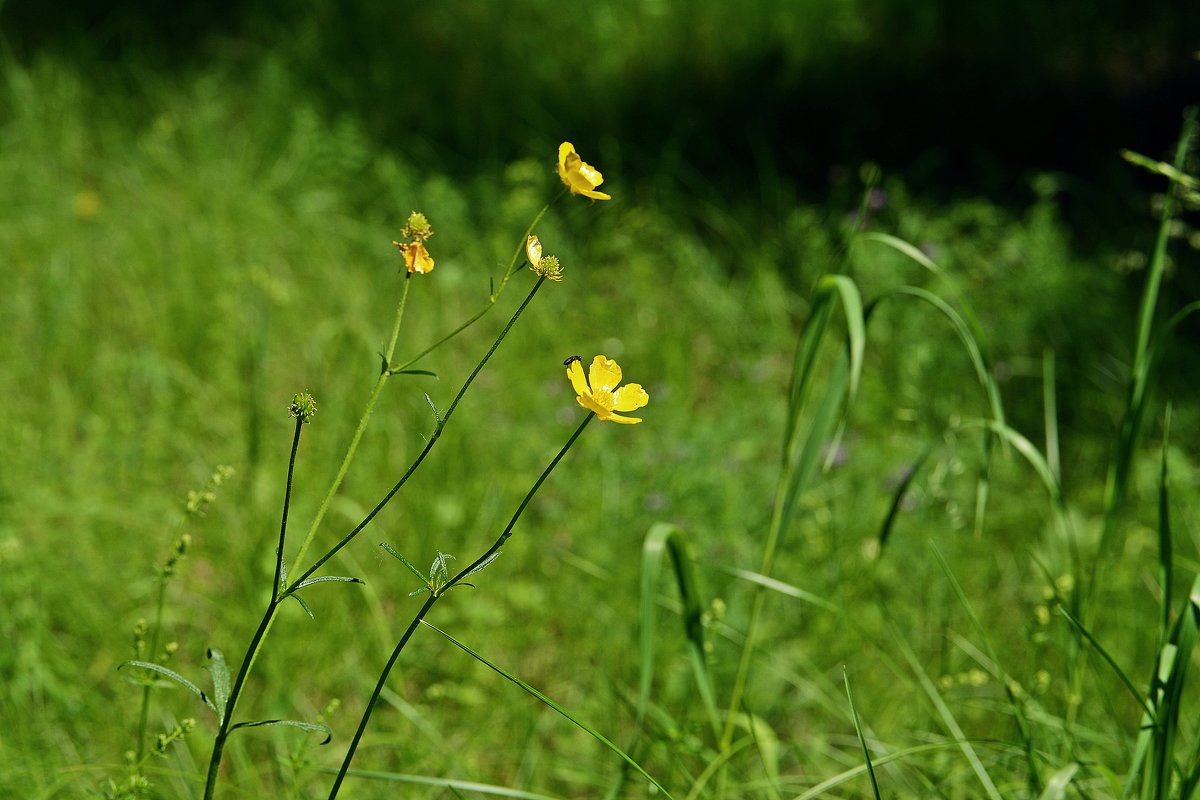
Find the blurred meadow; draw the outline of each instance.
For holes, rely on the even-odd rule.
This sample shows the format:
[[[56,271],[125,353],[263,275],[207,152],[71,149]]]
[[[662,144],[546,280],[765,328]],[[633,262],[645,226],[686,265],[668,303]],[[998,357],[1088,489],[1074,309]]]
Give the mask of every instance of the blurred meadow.
[[[292,719],[328,725],[333,738],[278,725],[232,732],[216,797],[325,797],[385,660],[421,602],[418,579],[378,546],[385,541],[422,567],[443,551],[465,566],[488,547],[583,417],[561,368],[567,356],[607,354],[650,394],[639,426],[592,424],[531,501],[499,559],[441,600],[429,620],[482,658],[421,627],[391,673],[340,797],[1191,798],[1200,782],[1195,640],[1200,566],[1196,301],[1200,288],[1200,183],[1184,110],[1200,98],[1200,4],[768,0],[746,3],[601,0],[571,9],[553,2],[313,3],[291,13],[257,0],[203,4],[0,3],[0,780],[3,798],[202,797],[217,724],[200,699],[166,679],[149,694],[148,738],[195,717],[196,727],[132,770],[145,678],[133,642],[164,584],[163,663],[208,690],[211,647],[238,669],[271,591],[296,392],[311,392],[319,406],[296,458],[287,561],[317,513],[375,384],[402,286],[410,286],[395,362],[406,362],[485,307],[535,216],[562,191],[554,155],[564,139],[602,173],[611,202],[560,196],[534,229],[566,276],[543,287],[478,377],[412,481],[322,572],[365,581],[308,587],[301,604],[283,604],[236,707],[239,720]],[[437,420],[537,278],[521,263],[493,308],[463,332],[387,382],[349,471],[317,532],[310,560],[362,521],[425,447]],[[435,271],[407,278],[394,241],[414,209],[430,219]],[[609,747],[480,660],[512,673],[612,742],[662,786],[655,787]],[[185,506],[222,464],[234,468],[201,516]],[[165,584],[157,576],[182,531],[192,543]]]

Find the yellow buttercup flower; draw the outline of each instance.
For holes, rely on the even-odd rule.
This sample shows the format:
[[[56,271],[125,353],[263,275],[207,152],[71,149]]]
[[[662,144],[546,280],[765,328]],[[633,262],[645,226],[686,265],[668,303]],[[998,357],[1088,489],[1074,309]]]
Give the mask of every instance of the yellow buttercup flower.
[[[558,173],[562,181],[568,188],[572,194],[580,194],[596,200],[610,200],[611,196],[595,189],[603,183],[603,177],[601,173],[583,160],[576,152],[574,146],[569,142],[562,142],[559,147],[558,164]]]
[[[573,356],[566,361],[567,375],[576,393],[579,405],[595,414],[602,421],[610,421],[623,424],[639,424],[643,419],[623,416],[613,412],[628,412],[646,406],[650,397],[640,384],[634,383],[617,388],[622,379],[622,368],[613,360],[603,355],[596,355],[585,379],[581,357]]]
[[[409,273],[425,274],[433,270],[435,263],[424,244],[419,241],[411,243],[392,242],[400,249],[404,256],[406,266]]]

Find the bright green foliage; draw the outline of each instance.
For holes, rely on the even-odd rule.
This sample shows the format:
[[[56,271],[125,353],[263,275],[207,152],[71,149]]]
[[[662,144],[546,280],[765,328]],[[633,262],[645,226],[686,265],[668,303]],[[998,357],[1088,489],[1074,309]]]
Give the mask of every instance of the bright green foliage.
[[[1153,372],[1196,305],[1142,315],[1121,305],[1116,255],[1077,256],[1048,196],[1017,212],[978,199],[934,208],[883,175],[890,202],[862,232],[845,229],[846,208],[793,204],[778,217],[704,200],[718,193],[640,193],[601,148],[589,149],[615,199],[592,207],[578,198],[538,224],[572,269],[539,297],[467,396],[432,456],[377,522],[428,596],[440,596],[453,574],[442,551],[483,553],[580,412],[560,370],[568,354],[602,352],[636,368],[655,400],[636,429],[596,425],[528,505],[517,532],[476,588],[439,599],[441,637],[421,627],[385,687],[355,769],[354,797],[500,788],[520,797],[645,796],[648,774],[673,795],[953,797],[1189,797],[1200,783],[1195,711],[1197,453],[1185,432],[1151,445],[1163,404]],[[194,797],[211,750],[214,716],[184,729],[203,701],[221,722],[238,666],[205,655],[242,647],[268,602],[292,426],[284,409],[299,385],[321,398],[321,416],[305,431],[290,509],[301,525],[318,516],[313,553],[334,545],[399,480],[518,301],[503,268],[548,191],[560,188],[553,161],[532,147],[499,174],[459,180],[420,169],[420,154],[391,152],[355,122],[312,106],[278,62],[163,79],[133,71],[118,91],[46,59],[26,68],[6,64],[0,95],[0,254],[0,389],[7,399],[0,440],[0,724],[0,795],[19,797]],[[361,536],[284,596],[323,582],[314,618],[283,604],[230,729],[224,796],[320,797],[368,698],[370,680],[416,608],[409,576]],[[412,288],[402,336],[389,354],[386,325],[398,307],[395,238],[415,205],[437,224],[437,269]],[[351,468],[328,496],[368,396],[378,401]],[[1118,440],[1123,503],[1106,517],[1105,475]],[[1195,397],[1175,397],[1173,431],[1196,430]],[[504,305],[430,353],[427,347],[490,304]],[[426,572],[398,552],[439,554]],[[1135,398],[1138,436],[1118,436]],[[237,466],[213,492],[213,464]],[[297,731],[333,734],[327,749]],[[213,693],[191,680],[210,667]],[[676,179],[668,159],[654,186]]]

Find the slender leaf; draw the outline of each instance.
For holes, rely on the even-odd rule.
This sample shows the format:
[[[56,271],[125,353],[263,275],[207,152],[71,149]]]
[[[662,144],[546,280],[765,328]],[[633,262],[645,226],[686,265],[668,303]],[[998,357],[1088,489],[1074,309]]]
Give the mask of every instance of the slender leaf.
[[[398,551],[385,542],[380,542],[380,546],[391,555],[399,560],[415,575],[424,583],[430,583],[430,577],[423,572]]]
[[[294,592],[300,589],[316,584],[330,582],[346,582],[350,583],[363,584],[363,580],[355,577],[339,576],[320,576],[307,579],[295,586],[292,590]]]
[[[293,720],[273,719],[238,723],[231,726],[229,730],[231,731],[243,728],[250,728],[270,726],[284,726],[297,728],[308,732],[321,733],[325,734],[325,738],[320,744],[325,746],[332,738],[332,730],[325,724],[311,723]]]
[[[680,594],[685,635],[687,639],[697,687],[715,737],[719,735],[719,719],[711,677],[708,670],[704,627],[702,620],[704,609],[692,549],[684,532],[676,526],[658,522],[648,531],[643,544],[640,615],[640,685],[636,725],[641,726],[650,697],[657,645],[656,632],[657,606],[656,602],[665,553],[669,554],[674,568],[675,582]]]
[[[942,719],[943,724],[968,761],[988,796],[994,800],[1002,800],[1001,796],[975,751],[922,665],[910,646],[897,629],[893,627],[893,636],[927,696]]]
[[[563,800],[558,796],[548,795],[488,784],[446,778],[439,776],[426,776],[364,770],[348,770],[347,775],[359,778],[383,782],[422,785],[438,788],[450,788],[461,791],[472,792],[487,796],[506,798],[513,800]]]
[[[887,513],[880,530],[878,540],[881,554],[889,538],[903,501],[913,481],[935,449],[936,441],[931,441],[925,447],[904,475],[897,486]]]
[[[672,795],[642,767],[620,748],[593,728],[574,716],[562,706],[522,680],[489,661],[450,635],[425,620],[421,620],[421,624],[431,629],[475,659],[554,710],[604,745],[645,778],[669,800],[673,800]]]
[[[858,714],[854,704],[846,668],[843,665],[843,676],[854,727],[859,740],[874,797],[878,800],[882,800],[879,789],[870,754],[860,722]]]
[[[982,623],[976,614],[966,594],[939,548],[931,541],[930,546],[951,587],[983,646],[990,663],[991,672],[1002,684],[1012,714],[1016,724],[1026,762],[1031,793],[1037,793],[1043,788],[1034,752],[1034,747],[1021,702],[1015,695],[1007,672],[1002,665]]]
[[[1146,397],[1154,367],[1152,347],[1153,325],[1161,283],[1166,269],[1166,254],[1175,208],[1175,180],[1172,176],[1162,211],[1162,216],[1140,303],[1135,350],[1127,404],[1106,484],[1105,503],[1105,520],[1098,553],[1104,554],[1110,550],[1117,529],[1116,518],[1125,497],[1133,458],[1147,409]],[[1197,127],[1197,108],[1191,107],[1185,116],[1173,163],[1173,174],[1182,173],[1184,163],[1190,151]]]
[[[829,611],[837,612],[839,608],[834,604],[819,596],[801,589],[785,582],[751,571],[738,568],[725,568],[724,571],[734,576],[792,598],[799,599]]]
[[[311,619],[315,619],[315,615],[304,599],[298,594],[293,591],[288,593],[287,596],[295,600],[309,617]]]
[[[1109,666],[1131,695],[1142,707],[1144,711],[1149,717],[1152,724],[1154,723],[1155,711],[1136,687],[1125,672],[1120,667],[1109,653],[1084,625],[1068,610],[1060,604],[1056,607],[1065,617],[1083,636]]]
[[[1038,800],[1064,800],[1067,788],[1073,779],[1079,768],[1078,764],[1072,763],[1060,769],[1050,776],[1043,791],[1039,796]]]
[[[223,722],[230,694],[230,674],[222,651],[216,648],[208,648],[207,653],[210,663],[204,668],[211,673],[214,686],[214,699],[216,706],[219,710],[218,715]]]
[[[164,676],[187,689],[200,698],[219,718],[221,713],[208,696],[200,687],[178,673],[166,667],[155,663],[135,660],[130,660],[118,665],[118,670],[128,667],[135,667],[147,670]]]

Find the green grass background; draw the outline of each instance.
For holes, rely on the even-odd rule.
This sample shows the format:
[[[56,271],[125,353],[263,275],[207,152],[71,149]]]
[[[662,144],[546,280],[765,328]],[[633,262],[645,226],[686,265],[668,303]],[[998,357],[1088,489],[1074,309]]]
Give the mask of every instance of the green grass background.
[[[238,469],[204,520],[186,523],[195,543],[170,589],[166,635],[180,646],[170,665],[201,683],[205,647],[219,647],[236,663],[267,598],[295,391],[310,390],[321,408],[301,446],[292,511],[293,531],[302,534],[335,470],[374,379],[401,283],[393,239],[414,207],[432,219],[435,272],[415,278],[398,356],[412,355],[482,306],[529,221],[558,190],[553,151],[567,137],[604,173],[612,203],[559,202],[537,230],[568,270],[562,285],[547,285],[486,369],[418,476],[331,568],[367,582],[309,589],[315,621],[291,606],[276,624],[239,711],[244,717],[315,719],[336,699],[327,748],[288,728],[238,732],[231,741],[222,797],[321,796],[383,661],[415,607],[413,578],[376,546],[384,539],[421,565],[442,549],[466,563],[489,544],[581,416],[560,367],[565,356],[609,354],[651,393],[641,427],[593,425],[539,494],[498,562],[437,607],[433,621],[624,745],[634,732],[641,541],[655,522],[678,524],[695,547],[706,600],[717,601],[709,658],[720,701],[727,699],[749,610],[749,586],[728,569],[757,569],[772,505],[792,357],[814,278],[845,266],[869,298],[903,283],[944,287],[889,249],[861,241],[841,260],[862,186],[853,166],[823,204],[798,201],[785,183],[761,182],[762,198],[724,201],[704,175],[638,171],[612,138],[547,120],[516,154],[505,148],[474,175],[432,167],[421,149],[387,146],[366,121],[328,111],[282,59],[216,58],[201,68],[164,74],[133,64],[100,81],[78,62],[52,55],[4,63],[0,102],[0,397],[0,794],[15,797],[91,797],[131,748],[140,691],[120,675],[136,620],[152,613],[155,565],[167,556],[185,495],[222,463]],[[744,706],[762,722],[725,777],[725,796],[792,797],[863,762],[841,681],[844,666],[877,757],[905,752],[880,770],[886,796],[976,797],[980,789],[900,653],[908,643],[1008,797],[1024,796],[1026,777],[1001,685],[984,671],[974,633],[929,545],[943,553],[1009,672],[1026,690],[1045,770],[1080,762],[1079,796],[1116,796],[1137,731],[1138,709],[1101,665],[1078,688],[1064,685],[1072,637],[1061,619],[1039,619],[1048,579],[1068,570],[1044,490],[1014,452],[997,455],[984,534],[971,530],[981,438],[946,426],[986,414],[986,399],[951,328],[922,305],[891,299],[871,321],[862,394],[847,422],[841,456],[802,499],[802,514],[784,538],[774,575],[837,609],[771,596]],[[1149,213],[1137,220],[1147,239],[1109,241],[1082,254],[1050,191],[1018,208],[970,198],[937,203],[885,172],[886,205],[867,224],[923,247],[955,278],[976,313],[1014,428],[1043,445],[1042,359],[1055,352],[1067,511],[1086,543],[1099,536],[1104,474],[1125,398],[1140,276],[1123,272],[1156,227]],[[496,784],[563,797],[604,797],[621,764],[592,739],[426,630],[403,656],[354,766],[369,771]],[[396,481],[434,425],[425,397],[443,409],[534,278],[525,271],[483,321],[421,362],[438,377],[394,377],[317,542],[332,544]],[[1123,543],[1095,599],[1094,632],[1136,679],[1148,676],[1154,654],[1158,413],[1137,465]],[[680,798],[713,759],[688,666],[675,589],[663,581],[652,721],[633,754]],[[159,797],[195,797],[215,727],[190,695],[156,692],[151,729],[194,715],[201,726],[153,767]],[[1170,455],[1181,587],[1197,571],[1195,401],[1179,396]],[[938,442],[880,559],[874,544],[899,478],[929,442]],[[356,778],[344,797],[448,797],[447,790]],[[866,796],[860,775],[826,796]],[[1076,750],[1064,753],[1064,719],[1072,718]],[[621,796],[646,795],[632,778]],[[420,115],[452,114],[427,102]]]

